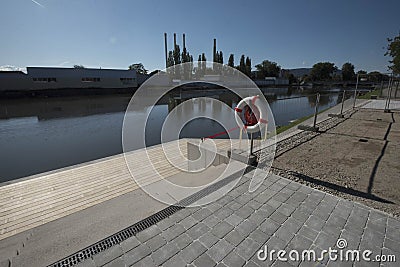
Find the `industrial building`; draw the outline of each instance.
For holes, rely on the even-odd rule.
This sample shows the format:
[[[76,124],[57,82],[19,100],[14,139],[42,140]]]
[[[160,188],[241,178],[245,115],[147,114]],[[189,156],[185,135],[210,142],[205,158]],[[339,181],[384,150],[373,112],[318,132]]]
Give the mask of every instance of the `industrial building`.
[[[35,91],[57,89],[101,89],[124,88],[137,88],[147,77],[147,75],[138,75],[135,70],[100,69],[84,68],[63,68],[41,67],[27,67],[27,73],[19,71],[0,71],[0,92],[13,91]]]

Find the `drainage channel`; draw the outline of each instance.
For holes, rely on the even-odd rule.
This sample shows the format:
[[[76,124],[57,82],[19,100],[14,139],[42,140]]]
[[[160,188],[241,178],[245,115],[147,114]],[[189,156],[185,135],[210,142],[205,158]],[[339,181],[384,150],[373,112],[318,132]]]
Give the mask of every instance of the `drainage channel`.
[[[187,206],[214,192],[245,174],[254,169],[255,168],[249,167],[244,171],[239,171],[205,188],[182,200],[138,222],[98,242],[68,256],[52,264],[48,265],[48,267],[66,267],[73,266],[113,246],[118,244],[157,223],[167,218]]]

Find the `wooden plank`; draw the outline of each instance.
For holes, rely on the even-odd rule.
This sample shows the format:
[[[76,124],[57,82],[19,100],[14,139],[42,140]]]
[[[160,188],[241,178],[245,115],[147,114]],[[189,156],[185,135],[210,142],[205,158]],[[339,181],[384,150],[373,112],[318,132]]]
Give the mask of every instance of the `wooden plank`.
[[[74,174],[72,176],[70,172],[65,173],[57,174],[50,176],[48,181],[44,185],[36,180],[27,185],[25,184],[23,188],[19,188],[19,190],[15,190],[18,188],[12,188],[5,191],[6,188],[0,188],[0,201],[4,199],[14,199],[20,196],[19,194],[24,193],[31,194],[44,189],[52,188],[52,190],[56,190],[55,186],[64,186],[73,182],[78,182],[82,180],[82,177],[93,177],[95,174],[102,175],[106,172],[110,175],[115,172],[119,172],[127,166],[122,156],[117,165],[108,165],[113,162],[108,161],[105,163],[96,163],[95,166],[90,165],[83,167],[85,168],[80,169],[79,173],[76,173],[76,170],[73,170]],[[152,161],[157,169],[160,167],[162,168],[169,164],[166,160],[153,161],[153,156]],[[105,170],[103,165],[107,166]],[[25,191],[21,190],[26,187]],[[162,165],[158,164],[162,162]],[[143,168],[147,168],[145,165]],[[126,167],[126,173],[128,170]],[[90,181],[87,178],[86,181]]]

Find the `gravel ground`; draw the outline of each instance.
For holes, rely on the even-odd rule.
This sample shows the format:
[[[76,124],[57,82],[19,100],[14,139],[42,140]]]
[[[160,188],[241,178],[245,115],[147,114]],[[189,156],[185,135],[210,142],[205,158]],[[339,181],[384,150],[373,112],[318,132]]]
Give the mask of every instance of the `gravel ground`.
[[[365,204],[371,207],[391,214],[395,216],[400,216],[400,166],[399,162],[400,148],[400,123],[396,123],[400,118],[400,113],[384,113],[383,111],[359,109],[347,111],[344,118],[331,118],[318,124],[321,131],[317,133],[304,131],[278,143],[275,158],[272,169],[274,173],[329,193]]]

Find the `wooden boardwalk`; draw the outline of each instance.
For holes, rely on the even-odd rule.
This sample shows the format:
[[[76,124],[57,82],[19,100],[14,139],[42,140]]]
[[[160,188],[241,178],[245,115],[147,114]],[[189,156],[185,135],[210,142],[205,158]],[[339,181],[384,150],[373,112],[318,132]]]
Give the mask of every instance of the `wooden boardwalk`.
[[[42,174],[37,175],[0,187],[0,240],[84,209],[132,191],[138,189],[138,185],[133,180],[128,168],[123,154],[114,156]],[[134,176],[144,184],[150,184],[160,180],[160,176],[166,178],[183,172],[171,165],[164,155],[162,145],[157,145],[146,149],[147,153],[154,167],[160,175],[156,175],[147,164],[140,164],[146,155],[146,151],[142,149],[129,153],[126,160],[135,165]],[[215,143],[219,151],[227,151],[231,146],[230,140],[214,139]],[[199,140],[187,139],[181,139],[178,144],[182,154],[187,157],[187,142],[200,142]],[[178,147],[175,141],[164,144],[164,148]],[[233,143],[235,147],[239,147],[239,143],[237,139]],[[242,147],[246,146],[248,142],[242,141]],[[180,167],[185,169],[184,161]],[[177,160],[180,155],[176,154]]]

